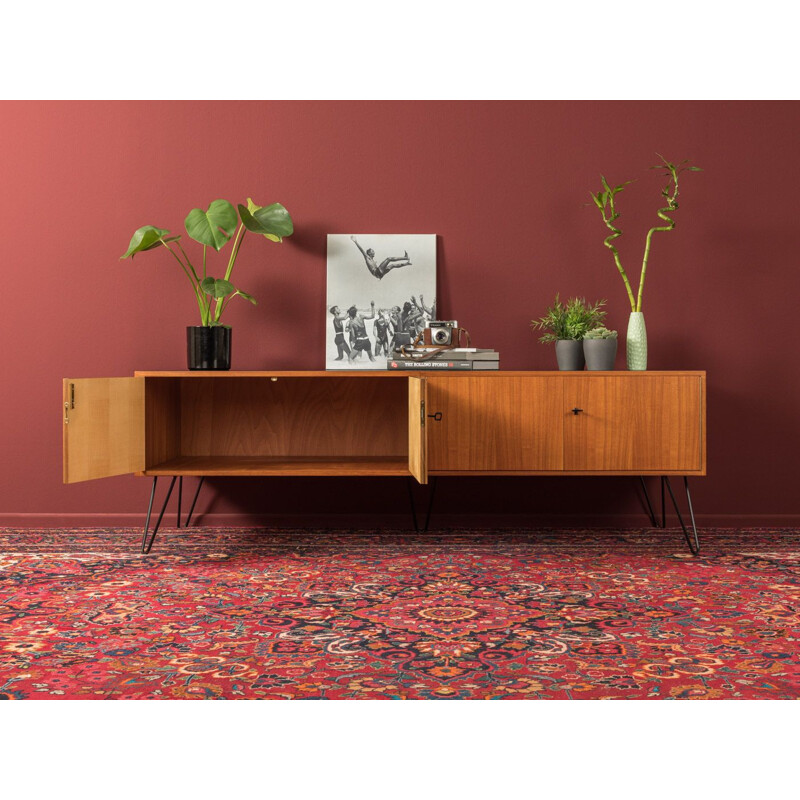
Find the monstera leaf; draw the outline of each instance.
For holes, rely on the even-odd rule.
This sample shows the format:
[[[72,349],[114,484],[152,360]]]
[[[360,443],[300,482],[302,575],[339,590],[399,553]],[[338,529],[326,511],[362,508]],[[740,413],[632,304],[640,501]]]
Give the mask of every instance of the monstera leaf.
[[[158,246],[163,242],[165,243],[179,239],[181,236],[164,237],[170,232],[167,230],[148,225],[142,227],[135,231],[131,239],[128,249],[121,259],[132,257],[137,253],[152,249]]]
[[[220,199],[212,202],[206,211],[196,208],[191,210],[185,220],[185,228],[191,238],[218,251],[227,243],[235,231],[238,221],[236,211],[230,202]]]
[[[250,231],[261,234],[271,241],[280,242],[283,238],[293,234],[293,222],[288,212],[282,204],[276,203],[263,207],[257,205],[248,197],[247,207],[241,204],[237,205],[243,225]]]
[[[235,292],[235,287],[229,281],[222,279],[216,279],[212,277],[207,277],[201,281],[200,286],[203,292],[211,297],[219,300]]]

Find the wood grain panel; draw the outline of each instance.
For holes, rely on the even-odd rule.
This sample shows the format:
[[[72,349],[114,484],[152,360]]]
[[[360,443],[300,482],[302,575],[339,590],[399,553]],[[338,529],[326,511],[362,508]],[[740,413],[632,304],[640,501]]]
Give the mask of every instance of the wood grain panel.
[[[366,456],[408,458],[407,381],[388,381],[364,378],[357,381],[338,377],[316,378],[296,377],[272,379],[247,377],[233,380],[191,378],[181,380],[181,454],[185,456],[355,457]]]
[[[178,379],[162,378],[145,378],[145,464],[149,467],[180,455],[180,424],[181,420],[180,407],[180,383]]]
[[[513,377],[481,376],[460,376],[454,380],[447,376],[436,375],[428,379],[428,414],[442,412],[441,422],[428,419],[428,471],[513,471],[560,470],[563,466],[563,395],[562,378],[557,375],[542,377],[529,375]]]
[[[144,469],[144,378],[109,378],[67,379],[63,380],[62,416],[63,438],[63,482],[70,483],[130,473]]]
[[[144,474],[150,476],[176,475],[213,476],[335,476],[409,476],[407,457],[354,457],[345,459],[340,457],[316,457],[222,456],[209,456],[181,456],[148,468]]]
[[[633,473],[697,473],[705,470],[703,440],[703,380],[700,376],[659,375],[631,378],[625,375],[613,376],[585,376],[565,377],[565,401],[564,420],[565,442],[565,471],[629,471]],[[583,409],[577,416],[569,412],[572,407]]]
[[[345,377],[350,379],[369,380],[381,379],[406,381],[409,373],[401,370],[395,371],[344,370],[326,371],[322,370],[312,371],[261,370],[257,371],[205,371],[175,370],[171,371],[145,370],[135,370],[134,377],[183,378],[201,380],[237,380],[243,378],[286,378],[291,377],[337,379]],[[617,371],[588,373],[593,376],[608,375],[623,376],[629,380],[648,379],[652,376],[665,375],[704,376],[706,372],[697,370],[665,371],[648,371],[642,372],[623,372]],[[556,370],[528,371],[503,370],[481,372],[480,377],[491,378],[524,377],[531,378],[554,377],[565,378],[564,372]],[[437,375],[449,380],[470,379],[474,374],[470,372],[449,372],[445,375],[440,369],[414,371],[413,374],[429,377]]]

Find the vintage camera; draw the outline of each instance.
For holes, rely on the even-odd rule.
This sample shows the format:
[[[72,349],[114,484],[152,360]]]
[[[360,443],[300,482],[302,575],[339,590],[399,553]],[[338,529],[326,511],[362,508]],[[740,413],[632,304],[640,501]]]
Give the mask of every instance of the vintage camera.
[[[458,322],[453,320],[435,320],[429,322],[427,327],[424,332],[425,345],[439,347],[451,347],[456,346],[458,334]]]

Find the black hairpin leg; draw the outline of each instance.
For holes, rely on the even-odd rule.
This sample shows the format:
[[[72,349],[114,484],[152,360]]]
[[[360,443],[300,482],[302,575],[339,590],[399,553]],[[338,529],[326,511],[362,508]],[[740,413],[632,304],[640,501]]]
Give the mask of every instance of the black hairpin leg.
[[[177,523],[176,527],[179,528],[181,527],[181,512],[182,496],[183,476],[179,476],[178,481],[178,488],[177,511]]]
[[[688,478],[684,476],[683,480],[691,523],[693,538],[690,536],[688,528],[685,524],[672,489],[669,477],[664,476],[664,479],[681,526],[688,545],[691,552],[695,555],[699,555],[699,542],[694,514],[688,483]]]
[[[437,482],[437,477],[431,477],[429,485],[429,495],[424,527],[421,532],[428,531]],[[407,484],[415,532],[420,532],[412,485],[412,479],[409,478]]]
[[[640,476],[639,479],[643,490],[648,512],[649,517],[652,523],[653,527],[659,527],[650,499],[646,484],[643,476]]]
[[[143,536],[141,553],[145,554],[149,553],[162,520],[176,480],[177,476],[173,476],[150,539],[148,544],[148,532],[155,493],[157,481],[158,477],[154,477]]]
[[[438,481],[437,477],[432,477],[430,480],[430,493],[425,521],[424,531],[428,532],[431,514]]]
[[[146,518],[145,531],[145,537],[149,526],[153,504],[154,500],[158,477],[156,475],[153,479],[150,497],[148,507]],[[144,540],[143,542],[143,548],[144,546]]]
[[[189,527],[190,521],[202,486],[205,478],[201,477],[199,482],[191,505],[186,519],[185,527]]]
[[[653,527],[657,527],[666,528],[665,496],[665,478],[660,476],[661,500],[661,520],[660,525],[657,519],[652,505],[647,487],[643,476],[640,476],[639,478],[644,494],[645,500],[647,505],[648,515],[652,523]]]

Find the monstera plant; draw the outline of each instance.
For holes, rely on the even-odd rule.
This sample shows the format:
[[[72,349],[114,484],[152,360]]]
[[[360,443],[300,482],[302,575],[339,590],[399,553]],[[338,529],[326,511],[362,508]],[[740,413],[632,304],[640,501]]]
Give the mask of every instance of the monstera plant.
[[[169,230],[150,225],[143,226],[134,232],[128,248],[121,259],[132,258],[138,253],[155,249],[166,248],[178,263],[190,282],[200,311],[201,325],[205,327],[219,326],[223,312],[232,298],[239,296],[256,305],[256,299],[232,283],[232,273],[246,232],[256,233],[273,242],[279,242],[293,233],[293,222],[287,210],[279,203],[261,207],[248,198],[246,206],[239,204],[238,211],[228,200],[220,199],[213,201],[205,211],[199,208],[193,208],[185,218],[185,229],[189,237],[203,246],[201,267],[193,264],[181,243],[181,235],[171,235]],[[214,277],[208,274],[207,255],[209,247],[219,252],[232,238],[233,242],[224,277]]]

